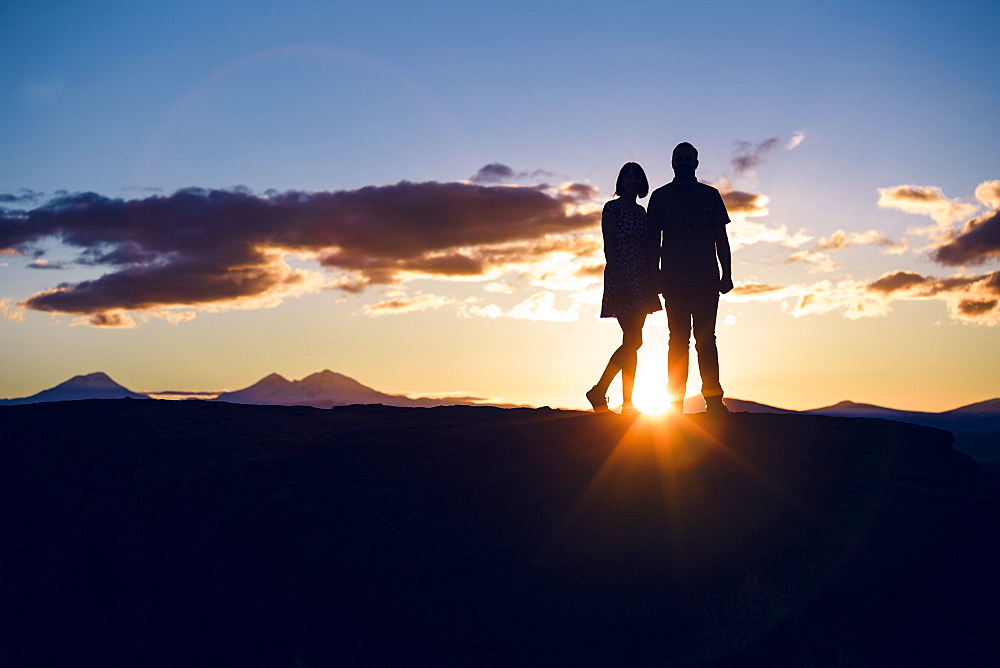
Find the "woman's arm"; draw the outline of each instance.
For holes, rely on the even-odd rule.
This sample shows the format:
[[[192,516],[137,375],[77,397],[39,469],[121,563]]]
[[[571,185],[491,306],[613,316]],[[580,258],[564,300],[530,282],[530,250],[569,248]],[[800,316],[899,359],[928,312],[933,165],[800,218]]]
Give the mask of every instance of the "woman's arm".
[[[618,270],[617,255],[616,251],[617,243],[617,214],[613,207],[611,207],[606,204],[602,213],[602,231],[604,243],[604,250],[607,267],[613,275],[617,277]]]

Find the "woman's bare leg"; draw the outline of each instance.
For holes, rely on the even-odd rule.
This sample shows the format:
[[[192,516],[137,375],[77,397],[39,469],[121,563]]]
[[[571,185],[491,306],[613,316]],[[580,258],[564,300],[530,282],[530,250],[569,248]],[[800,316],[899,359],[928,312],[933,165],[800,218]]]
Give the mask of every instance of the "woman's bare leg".
[[[637,352],[642,343],[642,329],[646,315],[642,313],[619,317],[618,322],[623,332],[623,342],[612,355],[600,379],[591,391],[596,395],[604,396],[614,378],[621,372],[622,376],[623,398],[625,405],[631,405],[637,361]]]
[[[618,318],[623,331],[623,342],[620,349],[622,357],[621,361],[622,375],[623,400],[624,406],[632,406],[632,397],[637,364],[637,352],[642,344],[642,329],[646,314],[637,314],[629,317]]]

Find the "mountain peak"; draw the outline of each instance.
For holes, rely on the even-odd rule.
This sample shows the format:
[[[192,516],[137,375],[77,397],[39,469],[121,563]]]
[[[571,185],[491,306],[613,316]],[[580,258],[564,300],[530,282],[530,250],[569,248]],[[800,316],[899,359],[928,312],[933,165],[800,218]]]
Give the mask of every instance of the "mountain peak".
[[[95,372],[90,374],[78,375],[60,384],[55,387],[74,388],[124,388],[120,384],[116,382],[104,372]]]
[[[146,395],[134,392],[116,382],[103,372],[95,372],[90,374],[78,375],[60,384],[31,396],[11,399],[0,400],[4,405],[23,404],[57,401],[67,401],[91,399],[117,399],[121,398],[148,399]]]

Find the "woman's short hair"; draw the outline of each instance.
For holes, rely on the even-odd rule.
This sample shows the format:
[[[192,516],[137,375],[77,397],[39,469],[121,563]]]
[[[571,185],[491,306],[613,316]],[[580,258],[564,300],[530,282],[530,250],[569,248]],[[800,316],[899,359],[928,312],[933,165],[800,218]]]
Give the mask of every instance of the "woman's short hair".
[[[615,195],[619,195],[619,193],[622,189],[622,182],[624,177],[628,170],[634,169],[641,180],[640,187],[638,193],[638,198],[643,198],[647,196],[649,191],[649,185],[647,177],[643,169],[638,163],[632,162],[628,162],[620,170],[616,183]]]

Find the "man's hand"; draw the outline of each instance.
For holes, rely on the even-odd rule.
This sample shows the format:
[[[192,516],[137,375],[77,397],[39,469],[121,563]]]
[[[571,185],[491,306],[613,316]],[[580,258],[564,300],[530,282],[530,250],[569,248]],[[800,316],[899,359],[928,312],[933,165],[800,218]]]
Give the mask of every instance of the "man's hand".
[[[734,287],[732,277],[728,275],[723,275],[720,281],[719,290],[720,294],[725,294],[731,291]]]

